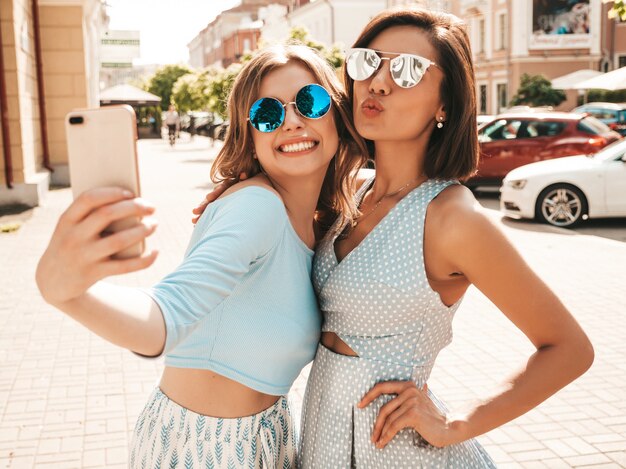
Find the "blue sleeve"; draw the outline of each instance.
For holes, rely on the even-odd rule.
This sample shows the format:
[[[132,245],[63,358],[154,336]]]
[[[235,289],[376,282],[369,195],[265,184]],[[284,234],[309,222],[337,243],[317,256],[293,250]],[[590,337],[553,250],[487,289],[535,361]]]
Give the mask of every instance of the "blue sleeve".
[[[238,191],[215,203],[216,207],[209,207],[194,230],[191,241],[181,265],[154,287],[146,291],[160,307],[165,322],[167,335],[163,353],[167,353],[192,332],[200,320],[213,311],[229,296],[248,271],[251,265],[270,251],[278,242],[283,231],[280,227],[289,222],[283,203],[277,196],[268,190],[253,186]]]

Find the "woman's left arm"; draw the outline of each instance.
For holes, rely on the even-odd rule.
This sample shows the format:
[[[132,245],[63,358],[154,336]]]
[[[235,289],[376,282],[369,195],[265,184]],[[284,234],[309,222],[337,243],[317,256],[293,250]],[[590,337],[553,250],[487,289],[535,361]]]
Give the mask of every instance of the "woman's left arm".
[[[506,380],[492,396],[482,400],[468,411],[458,415],[441,416],[424,391],[404,382],[408,389],[390,390],[390,383],[382,383],[372,388],[364,400],[368,403],[382,393],[409,394],[414,406],[405,406],[411,417],[409,426],[415,429],[428,441],[437,446],[455,444],[497,428],[532,409],[585,372],[592,364],[594,357],[593,347],[581,327],[557,297],[531,269],[497,226],[491,221],[483,210],[468,202],[466,198],[445,209],[454,213],[452,229],[439,229],[442,237],[436,244],[445,246],[445,256],[454,266],[454,271],[460,272],[495,304],[532,342],[536,350],[510,378]],[[373,440],[385,445],[397,432],[402,420],[409,421],[399,415],[391,419],[392,407],[382,409],[374,431]]]
[[[579,324],[556,296],[531,269],[501,231],[482,210],[465,208],[458,220],[458,232],[449,239],[450,256],[456,260],[459,271],[494,303],[520,331],[524,333],[537,349],[528,359],[500,388],[494,395],[480,403],[463,416],[449,422],[453,440],[461,441],[484,433],[508,422],[532,409],[585,372],[592,364],[594,357],[593,347]]]

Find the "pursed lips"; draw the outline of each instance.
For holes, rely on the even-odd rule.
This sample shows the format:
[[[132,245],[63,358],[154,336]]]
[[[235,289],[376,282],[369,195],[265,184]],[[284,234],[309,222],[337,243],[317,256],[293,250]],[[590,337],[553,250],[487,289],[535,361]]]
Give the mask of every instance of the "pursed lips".
[[[372,110],[380,112],[384,111],[384,108],[381,102],[375,99],[371,98],[367,98],[362,104],[361,107],[364,109]]]

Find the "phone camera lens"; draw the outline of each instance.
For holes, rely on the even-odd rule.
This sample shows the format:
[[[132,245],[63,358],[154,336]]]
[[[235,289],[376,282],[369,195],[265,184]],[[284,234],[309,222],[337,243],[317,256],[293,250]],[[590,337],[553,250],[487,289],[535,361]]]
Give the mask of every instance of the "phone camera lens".
[[[81,124],[84,122],[84,118],[81,116],[73,116],[69,118],[69,123],[73,125],[80,124]]]

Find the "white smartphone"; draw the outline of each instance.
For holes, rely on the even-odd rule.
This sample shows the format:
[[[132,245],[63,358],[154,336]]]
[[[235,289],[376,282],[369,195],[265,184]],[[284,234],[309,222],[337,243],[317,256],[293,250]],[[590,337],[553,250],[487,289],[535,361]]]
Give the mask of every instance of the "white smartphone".
[[[134,109],[127,105],[116,105],[98,108],[75,110],[67,114],[65,121],[69,160],[70,179],[74,198],[78,197],[84,191],[98,187],[115,186],[129,190],[137,196],[140,196],[140,189],[136,145],[136,119]],[[104,236],[136,225],[141,221],[137,216],[112,223],[103,233]],[[141,256],[145,244],[141,242],[112,256],[119,259]]]

